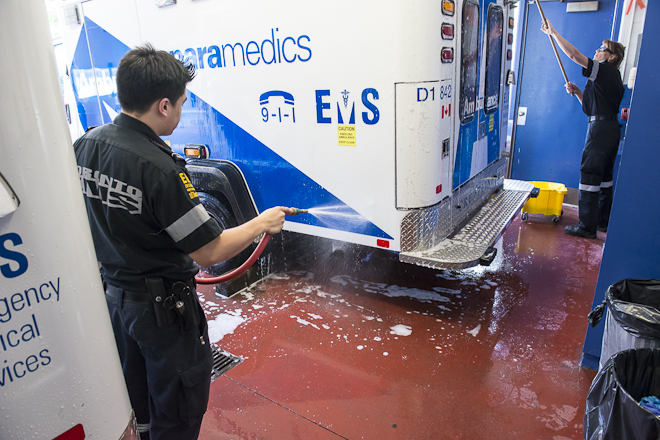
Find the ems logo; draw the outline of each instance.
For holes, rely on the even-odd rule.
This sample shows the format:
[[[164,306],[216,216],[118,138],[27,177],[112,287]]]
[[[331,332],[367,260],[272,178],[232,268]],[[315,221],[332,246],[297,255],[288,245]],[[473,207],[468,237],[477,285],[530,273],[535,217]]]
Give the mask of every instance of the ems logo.
[[[451,104],[448,104],[446,108],[443,104],[442,106],[441,113],[441,118],[443,119],[446,117],[444,116],[450,117],[451,115]]]
[[[185,187],[188,192],[190,198],[193,199],[198,197],[198,194],[195,189],[188,177],[185,173],[179,173],[179,175]]]

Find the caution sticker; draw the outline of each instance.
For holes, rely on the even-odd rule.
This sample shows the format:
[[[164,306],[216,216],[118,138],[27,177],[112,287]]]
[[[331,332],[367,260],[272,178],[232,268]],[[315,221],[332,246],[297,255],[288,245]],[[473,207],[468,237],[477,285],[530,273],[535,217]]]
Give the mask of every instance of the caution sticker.
[[[338,125],[338,146],[356,146],[356,129],[355,125]]]
[[[489,118],[489,132],[494,130],[494,114],[491,114]]]

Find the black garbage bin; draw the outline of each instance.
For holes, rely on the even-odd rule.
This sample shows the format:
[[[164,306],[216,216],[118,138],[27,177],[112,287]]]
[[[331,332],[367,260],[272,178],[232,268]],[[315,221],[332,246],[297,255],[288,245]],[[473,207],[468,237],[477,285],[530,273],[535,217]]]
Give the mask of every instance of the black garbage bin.
[[[592,326],[596,326],[601,319],[604,306],[608,307],[602,344],[599,371],[603,367],[611,356],[620,351],[635,348],[660,348],[660,279],[626,279],[611,285],[606,292],[604,302],[590,313],[589,320]]]
[[[592,383],[587,397],[583,428],[584,440],[621,440],[660,439],[660,418],[639,403],[642,398],[650,396],[660,397],[660,349],[643,348],[622,351],[612,356],[599,372]]]

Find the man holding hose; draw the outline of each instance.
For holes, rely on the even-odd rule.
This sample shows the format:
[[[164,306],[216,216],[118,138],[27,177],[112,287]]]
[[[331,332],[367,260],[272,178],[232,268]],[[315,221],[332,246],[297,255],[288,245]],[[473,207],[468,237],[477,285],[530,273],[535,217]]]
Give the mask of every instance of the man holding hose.
[[[566,226],[565,233],[570,235],[588,238],[596,238],[598,231],[607,232],[612,202],[613,188],[613,169],[621,135],[618,117],[619,107],[625,90],[618,69],[624,57],[625,49],[620,43],[609,40],[603,40],[601,47],[597,49],[592,59],[585,56],[557,32],[548,20],[547,25],[543,24],[540,30],[555,39],[561,49],[570,59],[583,68],[582,73],[587,79],[584,91],[569,81],[565,86],[568,93],[577,97],[585,114],[590,118],[580,168],[579,201],[579,225]]]
[[[207,267],[237,255],[263,233],[274,234],[280,232],[289,209],[281,207],[270,208],[246,223],[223,231],[203,207],[187,173],[184,159],[172,150],[160,137],[170,135],[179,123],[187,85],[194,77],[195,70],[164,51],[146,45],[129,51],[119,63],[116,76],[118,98],[123,111],[110,123],[90,130],[73,145],[97,256],[106,287],[106,299],[129,395],[137,420],[141,438],[155,440],[193,440],[198,438],[203,416],[207,408],[213,362],[205,317],[196,294],[194,276],[199,269],[194,263]]]

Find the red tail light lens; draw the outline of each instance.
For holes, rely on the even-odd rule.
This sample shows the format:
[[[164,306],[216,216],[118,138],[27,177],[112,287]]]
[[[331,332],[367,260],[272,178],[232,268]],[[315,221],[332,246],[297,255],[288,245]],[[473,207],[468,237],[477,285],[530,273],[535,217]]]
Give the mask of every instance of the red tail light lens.
[[[453,24],[443,23],[442,26],[442,38],[445,40],[452,40],[454,37],[454,26]]]
[[[450,48],[444,47],[441,52],[441,59],[443,63],[449,63],[453,62],[454,57],[454,53],[453,48]]]

